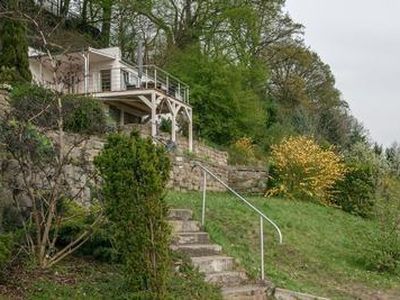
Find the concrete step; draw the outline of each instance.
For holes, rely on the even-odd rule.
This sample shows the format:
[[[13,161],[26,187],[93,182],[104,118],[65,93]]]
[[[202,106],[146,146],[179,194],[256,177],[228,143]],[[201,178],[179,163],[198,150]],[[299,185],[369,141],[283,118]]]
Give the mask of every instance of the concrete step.
[[[185,221],[179,220],[170,220],[168,221],[172,228],[172,232],[176,234],[182,232],[196,232],[200,231],[200,226],[199,222],[190,220]]]
[[[199,271],[207,274],[210,273],[222,272],[227,271],[231,271],[234,269],[235,265],[234,258],[226,256],[216,255],[218,256],[210,256],[192,257],[191,259],[193,263],[194,266],[199,268]]]
[[[209,273],[205,275],[205,280],[208,282],[220,287],[231,287],[240,285],[245,283],[248,279],[248,278],[245,272],[237,271],[224,271],[226,272]]]
[[[168,219],[173,220],[180,220],[184,221],[191,220],[193,215],[193,213],[191,210],[187,209],[170,209],[168,215]]]
[[[208,233],[204,232],[179,232],[174,238],[174,242],[179,245],[188,244],[205,244],[209,243],[209,237]]]
[[[220,254],[222,250],[222,246],[215,244],[187,244],[183,245],[175,245],[171,246],[172,250],[178,250],[186,254],[191,257],[211,256]]]
[[[221,289],[222,295],[223,295],[223,299],[228,300],[267,300],[272,298],[272,291],[268,285],[242,285],[235,287],[225,287]]]

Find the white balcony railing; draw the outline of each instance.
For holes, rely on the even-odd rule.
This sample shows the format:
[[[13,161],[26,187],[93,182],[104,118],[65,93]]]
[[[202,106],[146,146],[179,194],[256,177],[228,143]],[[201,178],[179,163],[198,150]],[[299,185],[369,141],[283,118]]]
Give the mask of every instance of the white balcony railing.
[[[189,99],[190,95],[189,86],[167,72],[156,66],[152,65],[144,65],[141,73],[138,68],[130,65],[119,68],[108,69],[97,72],[93,72],[89,74],[88,86],[87,90],[90,94],[95,93],[114,92],[121,91],[147,89],[155,89],[182,102],[189,103]],[[81,87],[75,90],[81,90]]]

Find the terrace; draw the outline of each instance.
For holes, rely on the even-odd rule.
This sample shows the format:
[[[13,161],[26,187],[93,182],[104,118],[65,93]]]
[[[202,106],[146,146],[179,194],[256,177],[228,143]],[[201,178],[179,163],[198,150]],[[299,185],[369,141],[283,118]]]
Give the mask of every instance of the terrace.
[[[70,52],[57,55],[52,59],[47,55],[30,50],[30,66],[34,81],[40,84],[63,93],[90,95],[103,102],[110,116],[114,118],[121,125],[132,123],[150,123],[152,136],[157,137],[157,123],[160,117],[171,119],[171,141],[176,143],[177,118],[180,113],[188,124],[189,152],[193,149],[192,136],[192,109],[189,103],[190,91],[188,85],[159,67],[152,65],[137,66],[122,59],[120,49],[115,47],[102,49],[89,48],[83,51]]]

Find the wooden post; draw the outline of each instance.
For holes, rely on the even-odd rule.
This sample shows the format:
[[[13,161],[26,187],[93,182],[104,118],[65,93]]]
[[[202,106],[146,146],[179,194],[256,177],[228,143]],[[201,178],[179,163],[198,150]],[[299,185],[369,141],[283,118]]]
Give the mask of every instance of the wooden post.
[[[171,132],[171,140],[174,142],[176,142],[176,113],[175,111],[171,113],[172,117]]]
[[[156,100],[156,96],[155,92],[152,92],[151,95],[151,104],[152,102],[151,111],[151,131],[152,137],[156,137],[157,133],[156,122],[156,106],[157,108]]]
[[[188,136],[189,142],[188,140],[189,146],[189,152],[193,152],[193,130],[192,113],[192,109],[188,110],[189,122],[188,131]]]
[[[88,83],[89,75],[89,49],[87,53],[88,54],[83,54],[84,60],[84,94],[87,95],[89,90],[89,81]]]

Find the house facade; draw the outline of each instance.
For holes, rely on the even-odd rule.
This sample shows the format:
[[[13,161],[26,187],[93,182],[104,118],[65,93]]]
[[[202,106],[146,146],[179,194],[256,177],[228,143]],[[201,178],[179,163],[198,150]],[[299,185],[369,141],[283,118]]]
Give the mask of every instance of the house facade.
[[[33,49],[29,49],[29,56],[30,68],[34,82],[45,87],[64,93],[91,96],[102,102],[108,115],[120,125],[132,123],[151,123],[151,133],[153,137],[157,137],[157,120],[162,116],[171,119],[171,141],[176,143],[177,118],[181,114],[188,124],[188,142],[189,152],[193,149],[192,134],[192,108],[189,103],[190,91],[188,86],[177,78],[165,71],[153,65],[138,66],[124,60],[118,47],[98,49],[89,48],[83,50],[63,53],[55,55],[48,53],[43,53]]]

